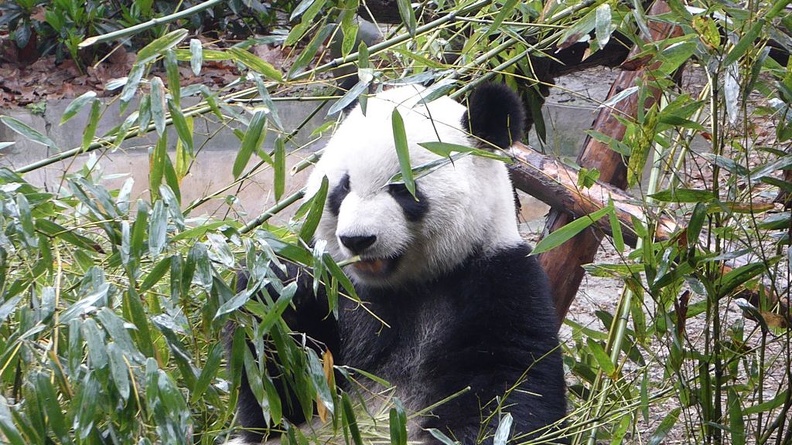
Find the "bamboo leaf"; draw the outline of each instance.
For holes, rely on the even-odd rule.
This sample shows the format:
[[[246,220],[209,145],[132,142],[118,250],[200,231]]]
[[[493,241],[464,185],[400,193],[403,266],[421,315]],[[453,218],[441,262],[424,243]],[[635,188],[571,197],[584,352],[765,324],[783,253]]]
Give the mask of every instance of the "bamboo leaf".
[[[92,91],[89,91],[74,99],[66,108],[61,118],[60,125],[62,125],[67,122],[77,114],[81,110],[88,104],[93,102],[96,98],[96,92]]]
[[[14,424],[12,415],[10,410],[9,410],[7,401],[4,397],[0,395],[0,431],[10,445],[27,445],[28,441],[24,439]]]
[[[283,80],[282,73],[270,64],[247,51],[243,49],[235,47],[232,47],[227,50],[232,56],[234,60],[242,64],[252,70],[272,80],[280,82]]]
[[[717,198],[715,196],[711,191],[707,190],[676,188],[658,192],[650,196],[659,201],[665,202],[688,203],[711,202]]]
[[[63,443],[70,443],[69,427],[67,426],[65,417],[58,401],[58,396],[50,376],[42,372],[36,372],[30,377],[37,396],[41,401],[47,417],[48,426],[59,439]]]
[[[171,257],[165,257],[155,264],[155,265],[149,272],[141,284],[138,290],[141,294],[145,293],[161,280],[161,279],[170,268]]]
[[[134,287],[130,287],[124,294],[124,315],[133,322],[136,329],[132,332],[138,339],[137,343],[142,353],[149,358],[155,356],[153,338],[150,330],[148,316],[142,304],[139,296]]]
[[[155,258],[161,253],[165,245],[167,238],[167,211],[162,200],[157,200],[154,205],[149,222],[149,237],[148,242],[150,255]]]
[[[323,177],[319,190],[316,193],[311,199],[311,204],[308,213],[302,226],[299,235],[300,239],[307,243],[310,242],[320,221],[326,200],[328,189],[328,181],[327,177]]]
[[[489,36],[495,33],[501,33],[500,29],[501,25],[505,19],[507,17],[511,14],[518,2],[518,0],[506,0],[498,13],[484,35]]]
[[[279,137],[275,142],[274,157],[274,194],[276,202],[279,202],[285,190],[286,180],[286,152],[284,143],[282,138]]]
[[[192,131],[192,126],[188,124],[188,122],[181,110],[174,102],[168,101],[168,108],[170,112],[171,118],[180,140],[186,147],[189,154],[192,155],[194,152],[193,138]]]
[[[272,420],[273,424],[280,424],[283,417],[283,410],[281,397],[271,379],[269,376],[265,376],[262,380],[267,398],[269,410],[269,414]]]
[[[306,11],[309,7],[313,5],[315,0],[301,0],[299,4],[295,7],[290,16],[289,21],[293,21]]]
[[[510,434],[513,421],[513,419],[510,413],[505,413],[500,420],[493,439],[493,445],[506,445]]]
[[[149,191],[152,202],[158,198],[158,191],[163,179],[166,162],[166,158],[168,158],[167,149],[167,133],[163,133],[158,140],[150,154],[149,169],[150,169],[149,178]]]
[[[311,379],[311,383],[316,391],[319,401],[328,411],[333,412],[334,410],[333,394],[331,393],[329,385],[324,373],[323,367],[316,352],[312,348],[307,348],[306,353],[308,360],[308,368]]]
[[[329,117],[344,109],[358,99],[358,97],[368,89],[370,82],[359,81],[351,88],[338,100],[331,106],[327,113]]]
[[[277,298],[274,304],[267,313],[262,316],[260,321],[258,324],[260,330],[265,333],[270,331],[280,319],[282,315],[292,302],[297,290],[297,284],[293,282],[283,288]]]
[[[98,405],[97,400],[99,400],[100,388],[100,384],[96,379],[94,374],[89,371],[81,383],[77,403],[78,409],[74,421],[74,427],[81,439],[87,438],[94,429],[95,421],[95,415]]]
[[[140,64],[136,64],[131,68],[119,98],[122,104],[122,112],[134,96],[137,91],[140,82],[144,73],[144,66]]]
[[[609,220],[614,246],[617,252],[624,252],[625,245],[622,231],[620,222],[616,213],[615,205],[612,199],[609,199],[609,202],[608,206],[612,211],[608,213]]]
[[[204,366],[192,390],[190,398],[190,403],[193,404],[198,403],[200,399],[207,389],[216,375],[221,363],[224,349],[222,343],[215,343],[208,355],[204,364]]]
[[[287,75],[287,79],[291,79],[302,72],[305,67],[315,58],[321,44],[325,43],[337,25],[330,23],[324,25],[320,31],[316,33],[316,34],[306,47],[302,50],[298,58],[293,63]],[[318,1],[314,4],[324,3]],[[291,33],[289,37],[291,39]]]
[[[92,369],[102,369],[107,366],[108,360],[104,338],[104,333],[94,320],[93,318],[87,318],[83,323],[81,329],[82,334],[85,339],[87,348],[88,356]]]
[[[613,379],[616,377],[616,369],[608,354],[600,343],[590,338],[587,341],[587,345],[589,350],[592,354],[603,372]]]
[[[412,171],[410,160],[409,148],[405,129],[403,119],[397,108],[394,108],[392,114],[392,125],[394,142],[400,168],[401,178],[410,194],[414,197],[416,192],[415,186],[415,182]]]
[[[254,78],[261,101],[261,105],[263,109],[276,129],[283,131],[283,125],[280,119],[277,108],[274,103],[265,84],[258,75],[254,75]]]
[[[721,298],[730,294],[733,290],[766,271],[766,264],[763,262],[755,262],[733,269],[724,275],[720,281],[720,286],[717,288],[718,292],[718,298]]]
[[[756,414],[765,412],[769,412],[783,405],[787,399],[787,396],[789,392],[789,388],[788,388],[776,394],[774,398],[765,402],[748,407],[743,410],[743,416],[751,416]]]
[[[18,295],[12,298],[11,298],[5,302],[0,306],[0,325],[4,322],[9,315],[17,310],[17,305],[21,299],[23,295]]]
[[[695,205],[686,230],[686,235],[688,246],[695,246],[699,241],[699,237],[707,215],[707,207],[705,203],[700,202]]]
[[[177,45],[188,35],[189,31],[186,29],[177,29],[161,37],[156,39],[138,51],[135,65],[142,66],[152,61],[161,54],[173,48]]]
[[[440,156],[450,158],[453,153],[469,153],[480,157],[497,160],[507,163],[512,163],[511,158],[489,151],[456,144],[441,142],[424,142],[422,143],[418,143],[418,145]]]
[[[138,108],[138,136],[144,136],[148,131],[152,120],[152,116],[151,103],[152,105],[151,94],[143,97],[140,100]]]
[[[599,48],[604,48],[610,40],[611,32],[611,24],[612,20],[610,3],[603,3],[595,9],[595,34]]]
[[[34,248],[38,247],[38,237],[36,233],[30,206],[28,200],[24,194],[21,193],[16,195],[16,202],[21,230],[22,230],[23,239],[26,245],[30,248]]]
[[[96,132],[101,115],[101,104],[99,100],[93,101],[88,119],[87,124],[83,132],[82,145],[83,150],[87,149],[93,140]]]
[[[123,353],[123,357],[132,360],[142,360],[143,357],[135,346],[128,330],[132,328],[132,326],[107,307],[103,307],[95,313],[104,328],[107,332]]]
[[[736,62],[751,48],[755,47],[755,43],[765,24],[765,20],[760,17],[740,39],[737,43],[726,56],[722,63],[722,66],[729,66]]]
[[[613,96],[597,107],[602,108],[611,107],[634,94],[638,93],[639,87],[635,86],[631,86],[622,90],[617,94]],[[598,138],[599,141],[607,143],[610,141],[601,139]]]
[[[729,430],[731,441],[731,445],[746,445],[745,417],[742,408],[742,398],[733,387],[729,387],[727,393],[727,398],[729,417]]]
[[[343,36],[341,47],[341,53],[342,57],[348,56],[352,51],[358,36],[359,26],[356,20],[356,15],[350,11],[347,14],[346,10],[341,16],[341,29]]]
[[[589,33],[593,30],[596,24],[596,10],[591,10],[582,18],[573,22],[571,26],[562,33],[558,40],[558,46],[562,49],[581,41],[588,41],[589,37]]]
[[[17,119],[9,116],[0,115],[0,121],[10,128],[11,130],[32,141],[55,149],[58,149],[55,143],[50,138]]]
[[[342,412],[345,426],[348,427],[351,436],[355,445],[363,445],[362,439],[351,401],[347,393],[342,393]]]
[[[438,429],[432,428],[428,428],[427,431],[437,440],[444,445],[459,445],[458,443],[451,439]]]
[[[114,342],[107,343],[107,351],[110,363],[111,377],[122,399],[127,400],[130,394],[130,387],[129,370],[124,358],[124,354],[117,344]]]
[[[180,108],[181,86],[180,75],[178,69],[178,63],[175,54],[173,50],[166,50],[165,55],[164,62],[166,70],[166,75],[168,82],[168,88],[170,92],[172,100],[176,108]]]
[[[325,266],[326,268],[333,278],[339,282],[344,289],[353,300],[359,300],[352,282],[328,253],[324,253]],[[335,310],[335,306],[331,306],[331,310]]]
[[[659,445],[663,443],[664,439],[676,423],[682,409],[678,407],[673,409],[666,415],[648,441],[648,445]]]
[[[237,179],[242,173],[254,151],[258,149],[258,145],[261,138],[266,120],[265,111],[257,110],[254,115],[243,138],[240,150],[235,159],[232,170],[234,178]]]
[[[243,290],[235,295],[220,306],[214,316],[214,320],[216,320],[224,315],[235,311],[246,304],[250,299],[252,295],[251,290]]]
[[[151,101],[151,114],[157,134],[161,136],[165,132],[166,126],[166,117],[165,115],[166,99],[165,87],[162,81],[158,76],[154,76],[151,80],[150,103]]]
[[[259,371],[259,368],[249,348],[244,351],[244,368],[248,383],[249,388],[258,402],[262,411],[261,412],[268,424],[270,418],[268,402],[265,391],[262,379],[267,375]]]
[[[234,267],[235,263],[235,259],[233,254],[230,249],[225,236],[217,233],[208,233],[207,237],[211,247],[209,251],[210,259],[215,262],[219,263],[230,269]]]
[[[406,27],[410,36],[415,37],[416,26],[417,27],[415,14],[411,4],[410,0],[397,0],[397,7],[403,23]]]
[[[183,287],[182,293],[186,295],[190,285],[193,281],[202,286],[208,290],[212,288],[212,274],[210,260],[208,254],[208,250],[204,243],[197,242],[193,245],[188,254],[186,266],[183,273],[182,282]]]
[[[391,445],[407,445],[407,419],[406,414],[402,405],[398,399],[394,399],[394,407],[389,410],[389,426]]]
[[[194,75],[198,76],[200,72],[203,62],[203,49],[200,40],[196,39],[190,39],[190,65]]]
[[[658,60],[662,61],[662,72],[670,74],[675,72],[681,65],[689,60],[695,53],[697,49],[698,39],[695,33],[692,37],[685,36],[686,40],[676,42],[665,47],[657,58]]]
[[[169,204],[169,209],[174,210],[179,208],[179,204],[181,200],[180,187],[180,177],[178,176],[169,156],[165,156],[164,159],[165,162],[163,171],[166,184],[161,184],[159,188],[159,196],[164,199],[167,199],[169,195],[175,198],[177,206],[172,206],[167,201],[166,204]],[[178,212],[179,221],[182,221],[181,214],[182,213]],[[171,211],[172,214],[176,215],[177,211]],[[163,194],[163,190],[167,190],[167,192]]]
[[[300,23],[291,30],[283,45],[285,46],[291,46],[298,42],[303,37],[305,33],[314,23],[314,19],[319,12],[321,12],[326,0],[308,0],[305,1],[307,8],[301,6],[299,9],[303,10],[302,17]],[[327,39],[323,39],[322,43],[326,40]]]
[[[548,251],[564,243],[578,234],[612,211],[612,209],[605,207],[590,214],[579,218],[573,221],[561,228],[543,238],[535,247],[531,254],[536,255],[543,252]]]
[[[136,217],[133,223],[129,244],[130,244],[130,255],[139,259],[145,250],[146,245],[144,247],[146,230],[148,227],[148,222],[149,208],[147,203],[142,200],[138,200]]]

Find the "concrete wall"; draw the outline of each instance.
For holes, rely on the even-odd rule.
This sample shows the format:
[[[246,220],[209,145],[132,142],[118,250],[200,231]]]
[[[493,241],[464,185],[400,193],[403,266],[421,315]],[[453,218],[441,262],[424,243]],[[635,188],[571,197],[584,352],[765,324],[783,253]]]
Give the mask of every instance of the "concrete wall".
[[[26,180],[53,192],[63,186],[64,172],[72,172],[96,161],[96,167],[104,179],[103,184],[110,189],[118,188],[130,177],[134,182],[132,198],[148,199],[149,153],[157,139],[154,134],[127,139],[120,148],[113,150],[99,150],[67,159],[25,174]],[[232,166],[241,142],[232,132],[233,124],[222,124],[213,114],[194,119],[194,140],[197,156],[181,185],[182,203],[186,204],[214,193],[233,182]],[[87,109],[62,126],[58,124],[69,100],[49,102],[44,115],[35,115],[24,109],[3,110],[0,114],[13,117],[51,138],[58,148],[47,147],[26,139],[0,123],[0,141],[15,141],[15,144],[0,151],[0,166],[12,169],[18,169],[51,156],[59,152],[80,146],[88,115]],[[249,179],[193,211],[192,216],[205,215],[223,217],[228,211],[233,217],[245,220],[252,219],[274,204],[272,171],[266,166]],[[311,132],[325,122],[328,107],[324,106],[286,147],[291,151],[286,163],[289,168],[324,145],[326,137],[312,136]],[[320,102],[295,102],[278,103],[279,116],[286,131],[292,131],[320,106]],[[111,104],[100,122],[97,135],[104,134],[122,122],[125,116],[120,115],[117,104]],[[288,175],[285,196],[300,189],[310,168],[294,175]],[[175,163],[175,145],[177,137],[171,128],[168,135],[171,159]],[[264,146],[272,147],[277,134],[271,129]],[[254,155],[247,166],[253,167],[260,159]],[[237,200],[225,199],[234,194]]]
[[[611,82],[607,80],[592,83],[584,80],[564,78],[559,80],[547,101],[544,112],[548,133],[547,144],[541,144],[535,134],[528,135],[535,148],[561,156],[576,156],[600,102],[604,99]],[[130,177],[134,182],[132,199],[148,199],[149,152],[156,140],[152,134],[127,140],[116,150],[101,150],[67,159],[26,174],[26,179],[53,192],[63,185],[64,172],[72,172],[83,167],[93,155],[107,188],[118,188]],[[181,184],[182,202],[186,204],[213,193],[233,182],[232,166],[241,141],[232,133],[233,123],[220,123],[214,115],[208,115],[194,119],[194,135],[197,158]],[[59,148],[50,148],[27,140],[0,123],[0,141],[17,141],[14,145],[0,151],[0,166],[17,169],[53,155],[58,151],[79,147],[88,116],[88,109],[84,110],[63,126],[59,125],[60,119],[70,100],[48,102],[44,115],[35,115],[24,109],[4,110],[0,113],[20,120],[51,138]],[[193,211],[191,216],[208,215],[218,217],[228,216],[247,221],[274,205],[271,169],[265,168],[250,179],[232,188]],[[325,106],[295,138],[290,146],[289,168],[324,145],[325,141],[310,134],[328,119]],[[283,101],[277,103],[279,115],[286,131],[292,131],[321,104],[316,102]],[[101,119],[97,134],[102,135],[121,123],[126,115],[120,115],[117,103],[112,103]],[[546,211],[546,206],[527,195],[521,195],[524,220],[541,219]],[[301,188],[310,168],[300,173],[288,176],[285,197]],[[177,139],[171,128],[168,139],[173,148]],[[291,212],[285,212],[276,222],[286,222]],[[271,147],[275,137],[273,132],[264,145]],[[613,76],[609,70],[603,70],[599,77]],[[254,156],[249,163],[249,168],[259,160]],[[175,155],[171,151],[171,158],[175,163]],[[133,103],[128,110],[137,109]]]

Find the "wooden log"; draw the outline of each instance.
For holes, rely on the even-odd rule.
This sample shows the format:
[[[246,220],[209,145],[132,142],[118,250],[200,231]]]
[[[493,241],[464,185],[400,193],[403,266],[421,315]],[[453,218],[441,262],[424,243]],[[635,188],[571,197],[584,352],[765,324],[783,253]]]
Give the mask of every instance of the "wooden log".
[[[531,195],[556,209],[561,210],[573,217],[578,217],[592,213],[606,206],[612,200],[621,227],[625,242],[633,248],[636,244],[636,235],[633,223],[633,218],[646,222],[646,209],[637,203],[636,199],[623,190],[608,184],[597,182],[587,188],[579,188],[578,183],[578,171],[554,158],[542,154],[519,142],[512,146],[512,154],[516,162],[508,166],[512,180],[516,188]],[[677,224],[670,218],[655,215],[653,219],[659,222],[655,235],[657,239],[668,239],[673,232],[677,230]],[[602,219],[597,222],[597,228],[608,236],[612,236],[610,222],[606,219]]]
[[[602,232],[589,229],[554,249],[539,255],[539,260],[549,277],[554,294],[557,314],[560,321],[564,319],[569,307],[574,299],[584,275],[584,271],[581,265],[592,262],[602,239]],[[600,173],[600,181],[611,184],[623,190],[627,184],[627,169],[623,157],[603,143],[588,137],[578,158],[578,165],[588,168],[596,168]],[[594,121],[593,129],[616,140],[622,140],[627,128],[618,121],[617,117],[631,119],[637,116],[639,107],[649,107],[657,101],[662,92],[656,91],[648,95],[644,104],[638,104],[638,95],[634,94],[608,107],[603,107]],[[622,91],[635,85],[637,80],[643,76],[645,72],[657,67],[657,63],[631,71],[622,71],[612,85],[608,98],[613,98]],[[651,40],[657,41],[681,34],[680,30],[671,24],[650,20]],[[561,209],[551,209],[546,226],[547,233],[557,230],[573,220],[569,213]],[[664,1],[656,1],[648,12],[648,18],[665,13],[670,10]],[[633,47],[630,59],[639,52],[638,47]]]

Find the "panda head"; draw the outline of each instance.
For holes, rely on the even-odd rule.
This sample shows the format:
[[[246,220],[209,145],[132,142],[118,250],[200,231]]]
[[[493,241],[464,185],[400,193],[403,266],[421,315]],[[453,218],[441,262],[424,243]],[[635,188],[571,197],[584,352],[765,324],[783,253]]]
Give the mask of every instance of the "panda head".
[[[473,255],[483,255],[522,243],[516,222],[512,188],[505,165],[497,160],[468,155],[416,179],[416,197],[412,196],[403,184],[390,182],[400,171],[392,130],[393,109],[398,107],[407,136],[411,165],[415,167],[441,158],[417,144],[436,141],[485,149],[507,149],[513,141],[520,139],[524,123],[523,107],[518,97],[504,85],[487,84],[471,93],[467,108],[447,97],[426,103],[421,100],[421,90],[413,86],[389,90],[368,99],[365,116],[359,107],[353,109],[331,139],[308,181],[307,196],[315,194],[325,176],[328,180],[328,197],[315,237],[326,241],[330,253],[338,262],[359,255],[361,260],[348,266],[346,271],[358,285],[381,287],[428,280],[453,269]]]

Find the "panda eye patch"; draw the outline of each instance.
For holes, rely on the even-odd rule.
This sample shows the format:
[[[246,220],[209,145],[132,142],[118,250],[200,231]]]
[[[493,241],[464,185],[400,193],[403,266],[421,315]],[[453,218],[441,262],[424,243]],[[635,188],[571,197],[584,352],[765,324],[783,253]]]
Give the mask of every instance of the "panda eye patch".
[[[393,183],[388,185],[388,192],[401,207],[407,220],[411,222],[419,222],[429,210],[429,202],[417,186],[414,198],[403,183]]]
[[[328,208],[333,215],[338,216],[341,204],[350,191],[350,178],[348,174],[345,174],[337,185],[331,191],[327,199]]]

